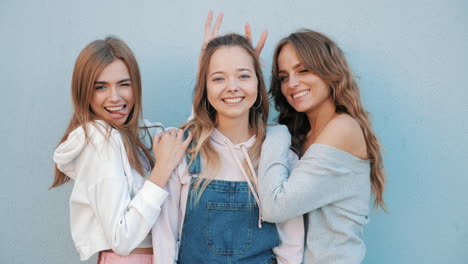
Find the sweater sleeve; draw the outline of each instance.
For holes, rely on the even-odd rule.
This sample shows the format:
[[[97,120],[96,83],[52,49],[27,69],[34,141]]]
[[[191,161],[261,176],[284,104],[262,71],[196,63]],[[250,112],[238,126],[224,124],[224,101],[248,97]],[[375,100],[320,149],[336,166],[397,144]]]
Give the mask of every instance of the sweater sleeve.
[[[132,198],[131,196],[128,178],[133,171],[124,170],[124,161],[126,159],[126,153],[122,152],[123,144],[120,139],[113,134],[110,138],[95,142],[86,146],[80,162],[82,165],[78,173],[88,180],[87,194],[89,203],[102,227],[106,239],[113,251],[119,254],[126,255],[138,246],[148,234],[150,230],[160,213],[160,208],[167,196],[167,192],[150,181],[146,181],[141,189]],[[86,219],[79,219],[79,221],[86,221]],[[139,175],[134,175],[134,177],[142,177]]]
[[[303,156],[296,164],[295,168],[291,171],[287,164],[287,158],[290,145],[290,134],[284,126],[277,126],[269,129],[267,136],[262,146],[262,151],[259,166],[259,195],[261,199],[264,219],[267,221],[278,223],[312,211],[325,205],[344,199],[353,194],[353,190],[349,191],[346,189],[353,185],[353,177],[345,177],[350,174],[350,170],[342,166],[336,160],[332,153],[322,152],[323,148],[328,146],[322,145],[312,145]]]

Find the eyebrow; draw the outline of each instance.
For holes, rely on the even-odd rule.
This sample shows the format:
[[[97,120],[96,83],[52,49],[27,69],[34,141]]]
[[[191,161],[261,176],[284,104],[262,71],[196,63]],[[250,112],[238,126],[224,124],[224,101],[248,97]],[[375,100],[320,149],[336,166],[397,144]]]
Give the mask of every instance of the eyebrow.
[[[303,63],[300,62],[296,64],[293,66],[293,69],[295,69],[303,66]],[[286,73],[286,71],[284,70],[280,70],[279,69],[278,74],[282,73]]]
[[[121,83],[129,81],[131,81],[131,79],[129,78],[125,78],[127,79],[123,79],[117,82],[117,83]],[[101,81],[95,81],[95,84],[107,84],[107,82]]]
[[[238,68],[237,70],[238,72],[245,71],[249,71],[251,74],[252,72],[250,69],[246,68]],[[218,72],[214,72],[209,75],[210,76],[217,74],[222,74],[225,72],[221,71],[216,71]]]

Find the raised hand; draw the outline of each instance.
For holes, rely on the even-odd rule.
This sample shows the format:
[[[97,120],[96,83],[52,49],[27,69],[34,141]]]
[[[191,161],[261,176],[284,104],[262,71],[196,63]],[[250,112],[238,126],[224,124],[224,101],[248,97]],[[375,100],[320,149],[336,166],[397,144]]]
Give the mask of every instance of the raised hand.
[[[265,44],[267,38],[268,32],[267,30],[264,30],[261,35],[259,40],[256,46],[255,45],[255,50],[258,56],[261,52]],[[252,33],[250,24],[246,24],[245,27],[245,34],[247,39],[252,45],[253,47],[252,40]]]
[[[218,36],[220,27],[224,16],[223,12],[219,14],[213,27],[213,29],[211,24],[214,16],[214,11],[210,10],[206,19],[205,23],[204,42],[203,40],[201,55],[205,50],[206,46],[210,41]],[[267,38],[268,32],[267,30],[264,30],[261,35],[258,42],[254,48],[259,56],[265,44]],[[252,45],[253,47],[252,40],[252,33],[250,24],[245,24],[245,36]]]
[[[172,129],[157,135],[153,138],[153,151],[155,155],[156,163],[151,174],[149,179],[161,187],[166,185],[172,171],[180,164],[188,146],[192,139],[191,133],[184,141],[184,131],[180,129]]]
[[[202,47],[202,53],[203,53],[206,47],[206,46],[210,41],[218,36],[219,31],[224,15],[223,13],[220,13],[217,18],[213,28],[211,28],[212,21],[214,14],[212,10],[210,10],[207,17],[205,24],[205,28],[204,39]]]

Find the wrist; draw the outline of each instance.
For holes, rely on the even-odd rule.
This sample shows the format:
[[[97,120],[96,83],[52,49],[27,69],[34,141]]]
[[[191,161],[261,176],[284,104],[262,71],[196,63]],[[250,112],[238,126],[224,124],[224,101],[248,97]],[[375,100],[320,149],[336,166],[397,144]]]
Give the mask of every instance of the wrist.
[[[166,185],[171,174],[173,169],[160,162],[161,163],[156,163],[152,170],[152,171],[149,178],[147,179],[154,183],[160,187],[164,188]]]

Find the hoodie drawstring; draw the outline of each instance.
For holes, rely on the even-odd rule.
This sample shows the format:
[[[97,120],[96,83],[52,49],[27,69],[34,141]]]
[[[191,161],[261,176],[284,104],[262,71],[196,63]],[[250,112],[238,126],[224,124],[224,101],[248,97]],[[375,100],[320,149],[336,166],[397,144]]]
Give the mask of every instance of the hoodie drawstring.
[[[238,157],[235,153],[233,148],[228,140],[225,140],[225,142],[228,146],[230,150],[233,155],[236,162],[241,170],[241,171],[243,175],[246,180],[249,187],[259,208],[259,212],[258,225],[259,228],[262,228],[262,211],[260,201],[258,196],[247,174]],[[241,149],[245,159],[246,159],[253,177],[256,178],[256,174],[253,168],[252,163],[246,150],[245,151],[245,147],[242,143],[241,145]]]

